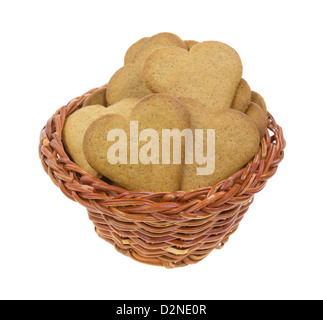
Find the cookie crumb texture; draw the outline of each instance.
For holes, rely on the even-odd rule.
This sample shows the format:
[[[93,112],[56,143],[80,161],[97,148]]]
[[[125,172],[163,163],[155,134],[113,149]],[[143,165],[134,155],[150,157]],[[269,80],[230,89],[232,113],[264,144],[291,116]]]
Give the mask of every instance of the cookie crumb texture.
[[[164,32],[147,37],[143,37],[130,46],[124,57],[124,65],[112,75],[107,85],[96,90],[85,98],[82,107],[69,116],[64,125],[62,137],[65,148],[74,162],[88,173],[98,178],[106,177],[114,184],[129,190],[156,192],[173,192],[181,190],[187,191],[212,186],[230,176],[245,166],[258,152],[261,140],[267,132],[267,108],[264,98],[258,93],[252,90],[247,80],[243,78],[243,68],[239,53],[228,45],[217,41],[206,41],[184,40],[172,33]],[[162,137],[163,129],[193,130],[203,129],[203,142],[194,148],[203,148],[205,157],[207,148],[207,129],[214,129],[214,142],[215,148],[213,154],[215,164],[213,172],[207,175],[197,175],[197,169],[202,166],[195,159],[190,163],[185,162],[185,141],[183,137],[178,146],[181,160],[181,164],[175,163],[163,164],[162,151]],[[130,125],[131,121],[137,121],[139,133],[148,128],[158,133],[159,164],[130,164]],[[127,151],[127,163],[110,164],[107,157],[108,150],[116,142],[107,140],[108,133],[113,129],[123,129],[127,134],[126,145],[122,149]],[[149,140],[138,142],[138,150],[146,145]],[[173,141],[170,150],[171,159],[176,151]]]

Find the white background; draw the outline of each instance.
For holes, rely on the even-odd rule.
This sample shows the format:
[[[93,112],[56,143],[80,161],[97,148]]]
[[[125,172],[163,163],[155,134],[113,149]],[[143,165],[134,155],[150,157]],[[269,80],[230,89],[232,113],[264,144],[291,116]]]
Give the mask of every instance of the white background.
[[[322,161],[323,100],[322,91],[323,58],[322,35],[323,26],[321,1],[176,1],[172,0],[154,1],[40,1],[2,1],[0,5],[1,47],[0,51],[1,129],[0,288],[0,298],[5,299],[322,299],[323,270]],[[122,64],[126,49],[139,38],[164,31],[176,33],[183,39],[223,41],[235,48],[241,56],[244,66],[244,77],[253,88],[265,97],[269,110],[283,128],[287,142],[285,158],[276,174],[258,195],[238,230],[222,250],[214,252],[197,265],[171,270],[140,264],[120,254],[109,244],[98,238],[84,208],[66,198],[45,173],[38,158],[38,141],[40,130],[55,111],[73,98],[95,87],[103,85]]]

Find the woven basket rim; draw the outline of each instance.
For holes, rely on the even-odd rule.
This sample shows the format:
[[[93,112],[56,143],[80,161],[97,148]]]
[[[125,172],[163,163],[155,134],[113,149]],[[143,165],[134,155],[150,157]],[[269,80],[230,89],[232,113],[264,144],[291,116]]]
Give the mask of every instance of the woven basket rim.
[[[220,208],[236,201],[248,202],[253,195],[263,189],[268,179],[272,177],[276,172],[278,165],[284,157],[284,149],[286,145],[282,129],[276,122],[272,115],[268,112],[268,124],[266,133],[262,140],[258,151],[254,158],[243,168],[227,179],[222,181],[211,187],[207,187],[189,191],[163,192],[132,191],[112,185],[100,179],[95,178],[74,163],[69,157],[64,148],[61,137],[63,126],[68,116],[81,107],[85,99],[92,93],[98,89],[104,87],[95,88],[72,100],[66,105],[58,109],[41,131],[39,149],[39,155],[44,169],[53,181],[67,197],[82,204],[89,210],[101,212],[108,208],[116,214],[126,219],[142,221],[154,223],[163,221],[171,223],[206,218],[208,213],[200,210],[207,208],[208,204],[212,204],[212,208]],[[216,210],[211,210],[213,215]],[[185,210],[185,215],[181,214]]]

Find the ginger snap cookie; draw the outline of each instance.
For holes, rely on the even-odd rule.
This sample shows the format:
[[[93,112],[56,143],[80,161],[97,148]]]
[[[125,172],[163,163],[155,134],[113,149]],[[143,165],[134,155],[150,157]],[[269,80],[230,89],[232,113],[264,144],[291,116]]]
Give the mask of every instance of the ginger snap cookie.
[[[109,114],[113,113],[118,114],[125,116],[129,116],[130,113],[133,108],[140,99],[138,98],[126,98],[108,107],[106,112]]]
[[[68,117],[65,123],[62,134],[62,139],[67,150],[75,163],[89,173],[96,177],[102,176],[94,169],[90,166],[84,156],[82,145],[85,132],[91,123],[95,120],[106,114],[116,113],[128,116],[131,110],[140,99],[130,98],[129,99],[125,99],[107,108],[100,105],[93,105],[82,108],[76,111]]]
[[[106,93],[106,97],[108,104],[113,104],[125,98],[132,97],[137,97],[141,98],[152,93],[146,86],[144,82],[142,81],[141,72],[142,65],[147,56],[156,49],[167,46],[176,46],[188,50],[185,42],[175,35],[170,33],[160,33],[147,39],[140,44],[136,50],[136,52],[133,63],[127,64],[121,68],[113,75],[108,84]]]
[[[172,47],[172,46],[181,48],[187,50],[188,50],[186,43],[179,37],[172,33],[164,32],[155,35],[151,37],[140,46],[135,57],[135,63],[142,67],[142,65],[144,61],[151,53],[157,49],[164,47]]]
[[[135,57],[138,51],[138,50],[143,43],[148,39],[149,39],[148,37],[144,37],[136,42],[132,45],[130,46],[125,55],[124,59],[124,63],[125,65],[130,63],[134,63],[135,61]]]
[[[195,45],[199,43],[200,42],[198,42],[194,40],[185,40],[186,45],[187,45],[189,51],[194,45]]]
[[[199,145],[195,140],[195,154],[196,158],[193,164],[184,164],[181,186],[181,190],[185,191],[212,186],[224,179],[228,178],[234,173],[246,165],[255,155],[259,149],[260,137],[258,129],[251,119],[245,114],[233,109],[228,109],[214,114],[203,120],[204,127],[199,129],[204,129],[203,136],[203,142]],[[197,169],[203,167],[203,171],[208,174],[198,175]],[[214,130],[213,137],[206,129]],[[203,158],[206,154],[210,162]],[[208,140],[207,135],[209,134],[212,139]],[[212,158],[215,161],[212,163]]]
[[[242,64],[238,53],[232,48],[224,43],[213,41],[209,41],[199,43],[193,46],[189,52],[181,48],[175,47],[167,47],[155,50],[146,59],[143,65],[142,72],[142,76],[147,88],[153,92],[163,93],[177,97],[189,97],[194,99],[207,106],[212,113],[230,108],[242,76]]]
[[[107,108],[100,105],[93,105],[80,109],[76,111],[68,117],[64,125],[62,133],[62,139],[66,149],[72,158],[75,163],[80,167],[92,175],[96,177],[102,176],[94,169],[89,165],[84,156],[82,149],[82,145],[84,134],[89,125],[95,120],[106,113]]]
[[[186,109],[189,115],[191,124],[191,128],[194,129],[204,128],[205,126],[204,122],[210,115],[210,114],[206,106],[203,105],[197,101],[191,98],[183,97],[179,97],[178,99]]]
[[[133,97],[141,98],[152,93],[146,86],[142,80],[140,76],[140,72],[136,64],[127,64],[116,72],[112,77],[107,87],[106,98],[109,104],[113,104],[123,99]]]
[[[242,112],[246,112],[248,108],[251,101],[251,90],[249,85],[246,80],[242,79],[241,79],[240,83],[237,89],[231,108]]]
[[[106,92],[106,88],[104,87],[101,88],[95,91],[91,94],[84,100],[83,107],[94,105],[101,105],[105,107],[107,107]]]
[[[166,192],[179,190],[183,167],[184,147],[182,140],[179,145],[179,163],[173,161],[174,156],[173,149],[170,147],[169,164],[164,164],[162,150],[162,144],[163,129],[175,129],[182,130],[190,127],[189,117],[186,110],[178,100],[164,94],[153,94],[141,99],[130,112],[129,117],[113,114],[106,115],[93,122],[87,130],[84,137],[83,148],[85,156],[90,165],[103,175],[118,184],[129,190],[143,190],[155,192]],[[120,132],[118,139],[113,135]],[[151,128],[157,134],[151,134]],[[138,126],[136,130],[136,122]]]
[[[260,134],[260,138],[262,139],[266,132],[267,128],[267,115],[261,107],[257,104],[252,102],[249,107],[246,113],[246,115],[250,117],[256,125],[258,129]]]
[[[251,94],[251,101],[257,104],[263,109],[266,114],[267,112],[267,108],[264,98],[258,93],[254,91],[252,91]]]

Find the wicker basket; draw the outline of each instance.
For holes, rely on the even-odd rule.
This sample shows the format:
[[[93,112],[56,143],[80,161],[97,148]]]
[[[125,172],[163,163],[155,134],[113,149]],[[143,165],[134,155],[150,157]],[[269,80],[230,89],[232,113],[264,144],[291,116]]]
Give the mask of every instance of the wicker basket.
[[[285,143],[282,130],[276,123],[273,117],[268,112],[268,129],[257,154],[251,162],[244,168],[237,172],[231,177],[211,187],[186,192],[160,193],[128,191],[93,177],[72,162],[64,149],[61,138],[62,128],[67,117],[81,106],[87,96],[97,89],[97,88],[71,101],[65,106],[59,109],[48,121],[41,133],[39,151],[40,159],[45,170],[53,181],[68,198],[78,202],[87,208],[90,220],[94,223],[97,234],[106,241],[114,245],[118,251],[142,263],[169,268],[180,267],[199,262],[207,256],[214,249],[221,249],[235,231],[253,201],[254,195],[265,187],[267,180],[275,174],[279,163],[283,159]]]

